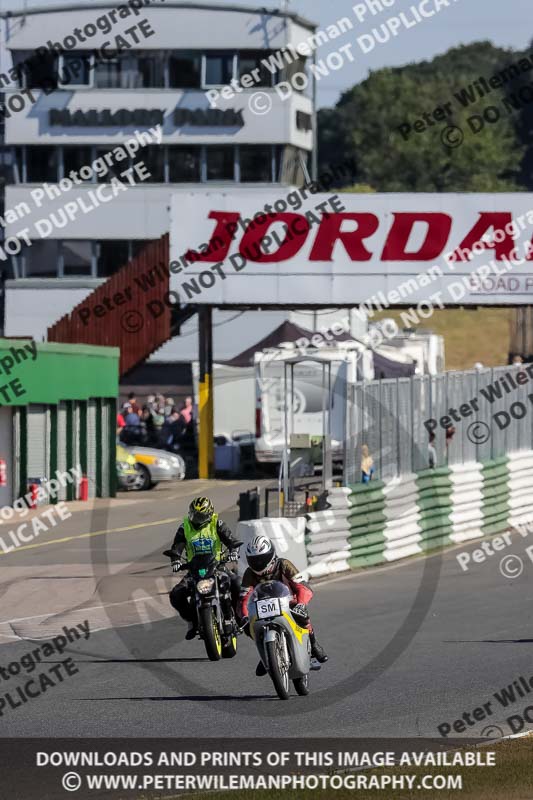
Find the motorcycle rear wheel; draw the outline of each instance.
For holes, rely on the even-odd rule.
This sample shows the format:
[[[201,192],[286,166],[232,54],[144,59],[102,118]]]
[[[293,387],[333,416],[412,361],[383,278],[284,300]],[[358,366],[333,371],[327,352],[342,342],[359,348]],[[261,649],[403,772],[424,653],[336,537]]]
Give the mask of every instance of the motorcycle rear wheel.
[[[302,677],[294,679],[293,682],[296,691],[298,695],[303,696],[307,696],[309,693],[309,674],[307,674]]]
[[[217,661],[221,659],[222,655],[222,641],[216,618],[212,607],[208,606],[199,609],[199,614],[205,647],[208,658],[212,661]]]
[[[269,668],[269,673],[279,698],[286,701],[289,697],[289,680],[288,669],[284,671],[281,664],[282,646],[278,635],[276,641],[271,641],[266,643],[266,651]]]

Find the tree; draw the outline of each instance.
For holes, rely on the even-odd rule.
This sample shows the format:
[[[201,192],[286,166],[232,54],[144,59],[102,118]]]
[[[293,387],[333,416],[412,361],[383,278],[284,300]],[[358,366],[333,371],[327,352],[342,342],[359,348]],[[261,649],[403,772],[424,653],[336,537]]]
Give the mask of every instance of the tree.
[[[496,48],[487,41],[452,49],[428,62],[372,72],[366,80],[343,94],[335,108],[319,112],[319,154],[321,160],[333,162],[342,153],[344,158],[352,158],[357,166],[355,182],[369,185],[379,191],[416,191],[420,192],[469,191],[513,191],[526,189],[522,165],[527,146],[515,121],[506,113],[502,103],[506,90],[493,90],[482,98],[474,83],[482,76],[487,80],[520,54]],[[491,104],[501,112],[495,121],[496,112],[486,110]]]

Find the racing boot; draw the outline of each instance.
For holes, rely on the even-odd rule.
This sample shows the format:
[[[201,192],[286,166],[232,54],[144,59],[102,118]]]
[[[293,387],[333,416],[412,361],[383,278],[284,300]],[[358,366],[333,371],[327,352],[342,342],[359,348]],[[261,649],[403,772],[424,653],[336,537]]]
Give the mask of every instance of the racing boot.
[[[262,661],[259,661],[259,662],[256,668],[256,676],[261,677],[266,675],[267,674],[267,670]]]
[[[315,636],[314,632],[310,633],[311,651],[311,657],[315,659],[320,663],[324,663],[328,660],[328,656],[325,651],[318,643]]]
[[[188,641],[195,639],[198,633],[196,624],[193,622],[189,622],[188,625],[188,629],[184,638]]]

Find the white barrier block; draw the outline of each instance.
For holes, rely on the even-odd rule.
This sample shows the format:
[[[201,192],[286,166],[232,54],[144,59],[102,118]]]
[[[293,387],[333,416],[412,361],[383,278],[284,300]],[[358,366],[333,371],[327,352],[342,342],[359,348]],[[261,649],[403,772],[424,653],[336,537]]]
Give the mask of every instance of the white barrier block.
[[[407,557],[409,556],[416,555],[423,552],[422,548],[417,544],[410,544],[408,546],[391,551],[391,550],[384,552],[384,557],[387,562],[389,562]]]
[[[405,525],[395,530],[390,530],[384,531],[384,536],[387,542],[395,542],[403,538],[419,534],[421,533],[421,526],[415,522],[409,525]]]

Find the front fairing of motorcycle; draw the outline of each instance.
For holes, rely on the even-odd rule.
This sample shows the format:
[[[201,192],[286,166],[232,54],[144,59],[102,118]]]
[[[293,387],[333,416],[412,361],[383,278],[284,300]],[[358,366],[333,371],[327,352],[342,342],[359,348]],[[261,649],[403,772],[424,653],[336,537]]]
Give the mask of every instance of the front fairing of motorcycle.
[[[290,595],[275,591],[272,596],[281,596],[281,615],[266,619],[259,619],[257,609],[257,599],[255,592],[248,604],[250,620],[250,633],[255,643],[262,661],[266,666],[265,641],[276,629],[284,632],[291,659],[291,667],[289,673],[291,679],[302,677],[310,672],[310,653],[311,649],[308,630],[299,626],[291,613],[289,603]],[[264,586],[263,596],[270,594]]]

